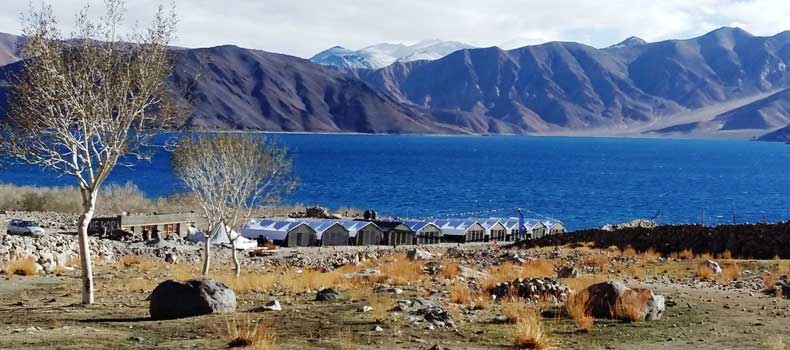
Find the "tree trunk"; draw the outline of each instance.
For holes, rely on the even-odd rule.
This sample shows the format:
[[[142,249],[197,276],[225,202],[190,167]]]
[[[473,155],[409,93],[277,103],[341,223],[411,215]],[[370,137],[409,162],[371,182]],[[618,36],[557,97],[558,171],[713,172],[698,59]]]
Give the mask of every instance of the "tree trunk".
[[[95,210],[97,195],[95,192],[87,189],[81,189],[83,214],[80,217],[78,225],[78,239],[82,276],[82,304],[94,304],[94,291],[91,254],[88,235],[88,227],[90,222],[93,217]]]
[[[203,268],[202,273],[204,277],[208,277],[210,262],[210,258],[211,234],[207,234],[206,239],[204,245],[204,253]]]
[[[236,244],[236,239],[231,240],[232,257],[234,264],[235,277],[237,278],[240,276],[241,268],[237,253]]]

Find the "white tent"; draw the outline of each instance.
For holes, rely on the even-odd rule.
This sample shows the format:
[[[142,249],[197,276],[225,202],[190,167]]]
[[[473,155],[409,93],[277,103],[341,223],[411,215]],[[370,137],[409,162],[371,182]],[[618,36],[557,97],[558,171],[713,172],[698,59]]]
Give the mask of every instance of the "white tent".
[[[226,225],[220,225],[214,232],[214,233],[211,237],[210,241],[212,245],[221,245],[230,247],[231,243],[230,239],[236,239],[236,249],[241,250],[247,250],[257,247],[257,242],[239,235],[235,230],[230,230],[230,235],[229,237]],[[187,239],[193,242],[205,242],[205,236],[203,232],[195,228],[191,227],[188,230]]]

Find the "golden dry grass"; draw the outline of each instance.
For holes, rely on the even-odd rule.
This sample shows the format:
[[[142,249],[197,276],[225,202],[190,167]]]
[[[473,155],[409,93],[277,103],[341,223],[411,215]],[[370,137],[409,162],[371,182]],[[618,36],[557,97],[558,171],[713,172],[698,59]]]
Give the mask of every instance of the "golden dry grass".
[[[377,321],[381,322],[387,319],[389,315],[389,310],[393,307],[395,300],[391,295],[387,294],[372,294],[368,299],[368,303],[373,309],[371,312],[371,316]]]
[[[643,262],[652,263],[654,263],[658,261],[661,256],[662,255],[655,250],[656,249],[650,248],[640,254],[639,257]]]
[[[346,329],[338,331],[337,336],[337,344],[340,350],[353,350],[357,348],[353,341],[353,334],[350,329]]]
[[[421,281],[426,278],[423,265],[421,262],[408,260],[405,254],[396,254],[383,259],[384,263],[380,267],[381,272],[386,278],[387,283],[393,285],[410,285]]]
[[[491,300],[484,294],[474,292],[464,283],[456,283],[449,288],[449,302],[456,304],[463,305],[469,308],[481,309],[485,308],[490,304]]]
[[[742,276],[742,271],[740,265],[736,262],[732,262],[734,263],[727,264],[722,268],[722,272],[719,277],[719,280],[723,282],[738,281]]]
[[[703,280],[711,280],[713,279],[715,275],[715,271],[713,269],[708,266],[704,264],[699,264],[696,269],[695,274],[694,272],[695,277],[696,277]]]
[[[562,283],[571,289],[575,291],[581,291],[594,284],[604,282],[608,280],[607,276],[599,275],[585,275],[583,276],[579,276],[575,278],[561,279]]]
[[[686,249],[678,253],[674,253],[673,252],[672,257],[680,260],[690,260],[694,258],[694,254],[692,250],[688,249]]]
[[[584,264],[588,266],[595,267],[603,267],[609,264],[611,259],[607,254],[603,253],[597,253],[589,256],[585,259]]]
[[[486,271],[490,276],[483,281],[483,290],[488,291],[492,290],[496,285],[506,281],[512,281],[518,278],[555,277],[555,266],[551,261],[544,259],[526,261],[524,264],[518,264],[507,262],[490,268]]]
[[[501,308],[503,315],[507,318],[509,322],[513,323],[517,323],[521,321],[523,317],[528,317],[529,313],[536,312],[536,307],[527,303],[524,299],[520,298],[508,298],[501,303]]]
[[[621,254],[624,256],[629,257],[634,257],[638,256],[638,254],[635,249],[629,246],[624,249],[623,250]]]
[[[136,266],[142,268],[148,267],[151,263],[146,259],[142,257],[138,256],[122,256],[119,260],[119,264],[125,268],[130,268],[128,267]]]
[[[616,300],[615,304],[612,308],[611,313],[617,319],[633,322],[644,321],[646,314],[645,309],[650,297],[650,291],[645,289],[639,290],[628,290]]]
[[[551,261],[544,259],[537,259],[528,261],[522,264],[523,271],[519,277],[523,278],[542,277],[555,277],[555,265]]]
[[[5,273],[9,276],[15,275],[22,276],[33,276],[37,274],[38,270],[35,259],[31,257],[24,257],[26,258],[13,259],[8,262],[5,268]]]
[[[240,348],[258,350],[275,350],[277,341],[276,333],[272,326],[261,322],[249,319],[226,319],[226,335],[229,340],[228,344],[228,348]]]
[[[568,315],[572,318],[579,329],[586,332],[590,331],[594,324],[594,318],[589,307],[589,294],[586,290],[582,290],[581,292],[570,294],[565,303],[565,309]]]
[[[732,259],[732,255],[731,251],[727,249],[723,252],[719,254],[718,253],[718,258],[721,259],[728,260]]]
[[[446,279],[452,279],[456,277],[460,274],[460,265],[456,262],[452,260],[446,259],[448,260],[443,260],[441,264],[442,268],[440,274],[440,275]]]
[[[543,328],[542,322],[540,316],[535,312],[528,312],[522,316],[518,322],[514,325],[512,333],[514,339],[513,344],[516,349],[530,349],[543,350],[555,348],[555,341],[551,338],[548,335]]]

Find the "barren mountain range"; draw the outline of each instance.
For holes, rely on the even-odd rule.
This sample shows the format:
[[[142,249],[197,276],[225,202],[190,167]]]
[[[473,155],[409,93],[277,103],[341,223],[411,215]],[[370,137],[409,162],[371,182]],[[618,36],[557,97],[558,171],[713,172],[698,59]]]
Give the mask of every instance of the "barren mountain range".
[[[758,136],[786,126],[790,118],[790,31],[767,37],[754,36],[738,28],[722,28],[696,38],[649,43],[635,37],[604,49],[568,42],[554,42],[506,51],[496,47],[459,50],[439,59],[398,62],[380,69],[357,69],[345,72],[291,56],[229,46],[209,48],[175,50],[176,62],[173,85],[187,90],[193,101],[192,115],[185,126],[193,128],[287,131],[390,133],[430,133],[619,135],[745,137]],[[18,59],[13,46],[8,45],[14,36],[2,35],[0,39],[0,65]],[[3,70],[13,70],[13,65],[6,65]]]

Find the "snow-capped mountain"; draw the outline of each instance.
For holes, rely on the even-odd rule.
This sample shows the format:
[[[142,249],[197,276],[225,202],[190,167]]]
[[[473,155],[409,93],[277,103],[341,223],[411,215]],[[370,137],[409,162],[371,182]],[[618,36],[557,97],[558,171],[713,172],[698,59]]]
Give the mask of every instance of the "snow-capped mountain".
[[[643,39],[640,38],[635,36],[632,36],[617,44],[610,46],[609,48],[617,49],[621,48],[632,47],[641,46],[647,44],[648,42]]]
[[[312,57],[311,61],[322,65],[358,69],[376,69],[385,67],[397,62],[407,62],[419,60],[436,60],[456,51],[473,47],[469,45],[453,41],[444,41],[435,39],[422,41],[414,45],[394,44],[386,43],[369,46],[356,51],[337,46],[321,52]]]

